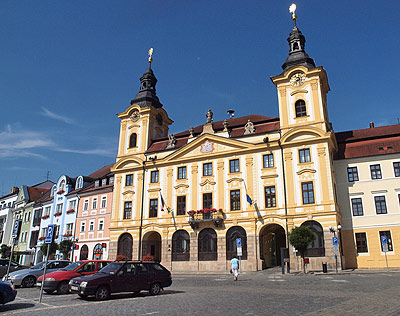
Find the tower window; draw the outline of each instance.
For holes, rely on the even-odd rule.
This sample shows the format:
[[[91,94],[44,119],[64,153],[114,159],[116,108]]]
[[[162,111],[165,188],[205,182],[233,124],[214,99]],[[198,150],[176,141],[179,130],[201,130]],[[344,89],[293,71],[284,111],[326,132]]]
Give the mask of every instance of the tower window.
[[[132,133],[130,136],[129,143],[129,148],[133,148],[137,146],[137,135],[136,133]]]
[[[296,101],[295,105],[296,117],[302,117],[307,116],[306,107],[305,101],[303,100],[299,100],[297,101]]]

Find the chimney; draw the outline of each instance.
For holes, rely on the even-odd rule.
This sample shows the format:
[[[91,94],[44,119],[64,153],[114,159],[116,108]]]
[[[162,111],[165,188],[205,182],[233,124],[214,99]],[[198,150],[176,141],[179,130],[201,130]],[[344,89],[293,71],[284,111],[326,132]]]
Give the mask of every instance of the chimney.
[[[10,194],[11,192],[11,194],[18,193],[19,189],[18,187],[12,187],[11,190]]]
[[[370,122],[369,125],[370,128],[374,128],[374,123],[372,122]]]

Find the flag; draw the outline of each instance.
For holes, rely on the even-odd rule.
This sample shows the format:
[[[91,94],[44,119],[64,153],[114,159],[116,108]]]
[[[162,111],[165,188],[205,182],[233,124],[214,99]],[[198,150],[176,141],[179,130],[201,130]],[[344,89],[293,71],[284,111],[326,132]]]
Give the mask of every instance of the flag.
[[[161,202],[161,211],[163,212],[165,207],[165,203],[161,192],[160,190]]]
[[[246,193],[246,197],[247,201],[250,205],[250,207],[253,203],[253,202],[249,195]]]

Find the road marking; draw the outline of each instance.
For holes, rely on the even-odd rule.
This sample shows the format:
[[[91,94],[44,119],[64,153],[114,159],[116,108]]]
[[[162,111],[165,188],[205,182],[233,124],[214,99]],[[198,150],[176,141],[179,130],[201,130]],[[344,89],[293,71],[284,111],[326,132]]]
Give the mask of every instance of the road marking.
[[[331,280],[330,281],[334,282],[338,282],[345,283],[350,281],[344,280]]]
[[[214,281],[226,281],[229,279],[225,279],[219,278],[221,279],[214,279]]]
[[[287,280],[279,279],[271,279],[268,281],[275,282],[284,282]]]
[[[333,277],[329,276],[324,276],[326,277],[322,277],[322,279],[333,279]]]
[[[154,312],[149,312],[144,314],[144,315],[148,315],[157,314],[160,312],[156,311]]]

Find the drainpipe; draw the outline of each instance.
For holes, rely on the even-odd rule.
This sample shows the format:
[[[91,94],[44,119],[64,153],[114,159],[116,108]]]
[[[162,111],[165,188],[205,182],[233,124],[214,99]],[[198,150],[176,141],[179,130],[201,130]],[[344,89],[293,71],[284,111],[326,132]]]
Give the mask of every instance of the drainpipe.
[[[147,155],[145,155],[146,160],[143,161],[142,170],[143,170],[142,179],[142,187],[141,206],[140,221],[139,234],[138,253],[138,258],[139,262],[141,260],[142,242],[142,231],[143,219],[144,205],[144,201],[145,181],[145,164],[147,160]]]

